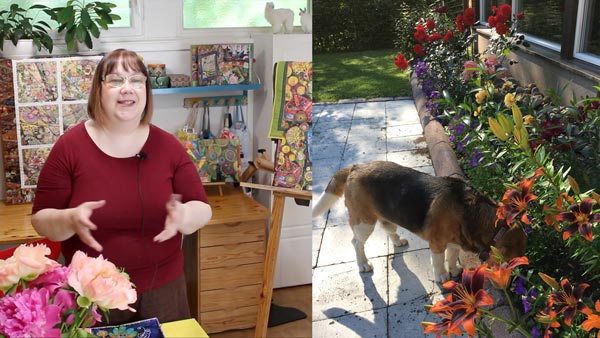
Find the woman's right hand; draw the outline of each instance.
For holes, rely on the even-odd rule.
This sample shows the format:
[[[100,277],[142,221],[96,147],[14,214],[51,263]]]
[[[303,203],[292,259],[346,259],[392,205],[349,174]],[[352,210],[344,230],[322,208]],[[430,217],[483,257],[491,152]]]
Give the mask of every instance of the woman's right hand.
[[[102,207],[106,204],[105,200],[85,202],[75,208],[71,209],[70,220],[72,229],[79,237],[81,241],[96,251],[101,252],[103,248],[95,239],[90,232],[97,229],[97,227],[90,219],[91,216],[94,210]]]

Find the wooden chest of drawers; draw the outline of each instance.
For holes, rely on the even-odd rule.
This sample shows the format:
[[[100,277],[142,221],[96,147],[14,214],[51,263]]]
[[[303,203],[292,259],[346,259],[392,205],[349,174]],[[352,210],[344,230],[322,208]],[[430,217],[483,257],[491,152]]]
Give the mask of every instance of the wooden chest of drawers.
[[[209,199],[214,215],[209,223],[197,233],[184,237],[185,271],[188,287],[188,295],[192,316],[198,320],[203,328],[209,333],[254,327],[256,323],[259,299],[261,293],[266,242],[266,222],[270,214],[266,208],[237,189],[225,186],[222,197],[216,194],[209,194]],[[207,192],[212,193],[209,186]]]

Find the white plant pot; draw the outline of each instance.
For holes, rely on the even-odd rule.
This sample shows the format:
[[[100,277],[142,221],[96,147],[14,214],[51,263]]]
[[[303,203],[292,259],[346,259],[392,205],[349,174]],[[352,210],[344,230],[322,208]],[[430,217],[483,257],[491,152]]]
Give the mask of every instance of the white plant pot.
[[[24,40],[19,40],[16,47],[9,39],[4,41],[3,49],[1,53],[3,57],[7,58],[16,59],[23,59],[32,57],[36,55],[36,49],[32,39],[26,39]]]

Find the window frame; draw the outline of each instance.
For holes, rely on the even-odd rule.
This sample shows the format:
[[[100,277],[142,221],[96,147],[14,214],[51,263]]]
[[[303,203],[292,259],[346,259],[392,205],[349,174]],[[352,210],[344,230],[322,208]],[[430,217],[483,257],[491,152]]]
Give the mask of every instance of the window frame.
[[[538,38],[529,34],[525,34],[526,40],[532,44],[546,48],[553,51],[558,52],[563,59],[574,59],[583,61],[590,64],[600,66],[600,55],[583,52],[581,51],[582,45],[584,18],[585,20],[585,8],[588,7],[591,0],[578,0],[576,10],[565,10],[564,14],[569,17],[564,18],[567,26],[572,24],[573,28],[573,32],[569,34],[569,29],[563,29],[563,35],[560,44],[555,43],[544,39]],[[480,23],[487,26],[487,17],[485,17],[485,7],[486,0],[479,0],[480,10]],[[511,4],[513,9],[513,13],[519,12],[522,7],[523,0],[512,0]]]

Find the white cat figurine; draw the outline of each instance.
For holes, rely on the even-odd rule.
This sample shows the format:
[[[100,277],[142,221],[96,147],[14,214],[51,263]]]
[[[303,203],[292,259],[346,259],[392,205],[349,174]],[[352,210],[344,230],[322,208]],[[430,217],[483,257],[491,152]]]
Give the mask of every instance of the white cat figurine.
[[[293,27],[294,14],[292,10],[284,8],[276,9],[274,7],[274,2],[267,2],[265,8],[265,18],[272,26],[274,34],[283,33],[292,33]]]
[[[308,34],[312,33],[312,14],[310,13],[305,9],[300,8],[300,13],[299,13],[301,24],[302,29],[304,33]]]

